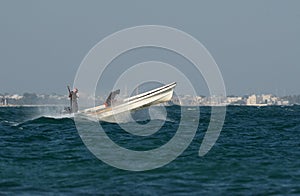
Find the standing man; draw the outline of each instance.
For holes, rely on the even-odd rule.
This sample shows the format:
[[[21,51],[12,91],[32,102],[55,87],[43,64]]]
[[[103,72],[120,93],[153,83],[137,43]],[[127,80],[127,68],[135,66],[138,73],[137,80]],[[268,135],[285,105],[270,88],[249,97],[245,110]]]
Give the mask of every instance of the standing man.
[[[71,107],[70,105],[71,113],[75,113],[78,112],[78,105],[77,101],[78,97],[77,92],[78,94],[78,89],[76,88],[74,88],[71,92],[69,87],[68,85],[69,94],[70,102]]]

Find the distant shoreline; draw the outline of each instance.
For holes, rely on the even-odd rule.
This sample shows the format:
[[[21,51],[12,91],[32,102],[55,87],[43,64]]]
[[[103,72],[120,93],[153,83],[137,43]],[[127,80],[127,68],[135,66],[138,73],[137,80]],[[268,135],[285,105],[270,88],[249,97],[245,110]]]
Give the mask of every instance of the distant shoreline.
[[[8,105],[0,105],[0,107],[65,107],[65,105],[57,104],[46,104],[42,105],[44,104],[32,105],[25,104],[23,105],[14,105],[10,104]]]
[[[173,104],[175,105],[185,107],[232,107],[236,106],[249,107],[266,107],[270,106],[274,107],[291,106],[296,106],[299,104],[287,105],[276,105],[260,104],[244,105],[240,104],[242,105],[233,104],[225,105],[220,104],[222,105],[183,105]],[[44,105],[0,105],[0,108],[5,108],[22,107],[66,107],[66,105],[64,105],[58,104],[60,105],[54,104],[46,104]],[[159,106],[161,105],[156,105]]]

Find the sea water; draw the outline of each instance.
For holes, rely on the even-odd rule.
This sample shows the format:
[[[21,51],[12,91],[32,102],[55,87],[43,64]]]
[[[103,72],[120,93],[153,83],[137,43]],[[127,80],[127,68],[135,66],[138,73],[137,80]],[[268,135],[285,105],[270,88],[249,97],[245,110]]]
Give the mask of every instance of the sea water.
[[[167,117],[163,119],[152,119],[152,124],[159,126],[163,125],[159,131],[152,135],[145,137],[136,136],[122,130],[122,125],[104,122],[99,122],[109,137],[120,146],[133,150],[148,150],[157,148],[169,141],[175,135],[180,119],[180,108],[189,111],[190,119],[185,126],[187,130],[192,123],[199,124],[197,132],[191,144],[180,156],[170,163],[157,169],[146,171],[137,172],[122,170],[111,166],[98,159],[89,151],[80,138],[75,125],[73,116],[60,116],[58,108],[16,107],[0,107],[0,194],[39,194],[77,194],[152,195],[172,194],[179,195],[192,194],[196,195],[203,194],[244,194],[300,194],[300,106],[284,106],[253,107],[231,106],[227,107],[226,119],[221,133],[216,143],[204,157],[198,157],[198,151],[210,121],[210,107],[200,107],[200,119],[194,119],[195,107],[185,107],[171,106],[166,109]],[[135,129],[136,122],[127,122],[126,126]],[[137,123],[142,124],[148,124],[149,119]]]

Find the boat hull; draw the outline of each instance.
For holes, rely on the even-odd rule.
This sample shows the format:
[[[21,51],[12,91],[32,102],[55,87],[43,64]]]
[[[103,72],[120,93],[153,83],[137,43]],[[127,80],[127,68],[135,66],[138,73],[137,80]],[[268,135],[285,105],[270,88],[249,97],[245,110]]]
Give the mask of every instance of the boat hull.
[[[106,107],[103,105],[92,108],[87,109],[81,112],[85,115],[95,118],[101,121],[116,122],[117,116],[123,114],[127,112],[136,110],[140,109],[154,105],[170,101],[172,98],[174,89],[176,85],[176,83],[172,83],[162,87],[131,97],[124,100],[123,99],[123,103],[115,105],[114,104],[110,107]]]

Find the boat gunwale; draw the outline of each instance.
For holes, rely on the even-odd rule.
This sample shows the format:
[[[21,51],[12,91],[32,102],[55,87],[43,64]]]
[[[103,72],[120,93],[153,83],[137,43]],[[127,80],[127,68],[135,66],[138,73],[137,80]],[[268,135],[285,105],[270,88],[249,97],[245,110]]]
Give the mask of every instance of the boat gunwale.
[[[170,90],[171,91],[173,91],[176,85],[176,82],[174,82],[163,86],[141,94],[131,97],[129,97],[133,100],[131,100],[128,98],[123,100],[123,103],[113,106],[117,108],[114,109],[120,108],[118,107],[122,107],[125,105],[130,104],[128,103],[132,104],[137,102],[141,99],[146,97],[149,98],[156,95],[161,92],[164,91],[166,92]],[[97,114],[102,113],[107,111],[111,111],[113,107],[110,106],[110,107],[103,108],[90,111],[84,111],[84,113],[91,114]],[[98,105],[97,107],[99,107]],[[90,109],[92,109],[91,107]]]

